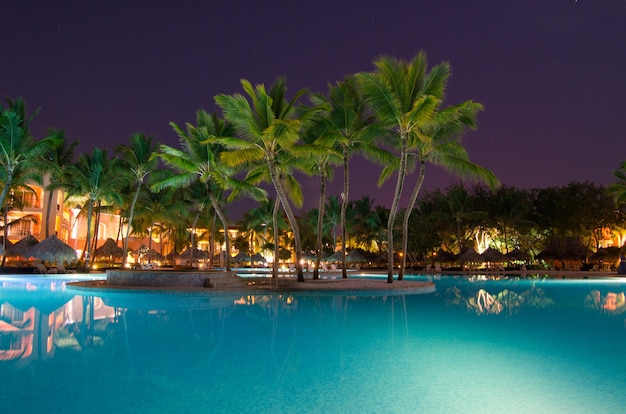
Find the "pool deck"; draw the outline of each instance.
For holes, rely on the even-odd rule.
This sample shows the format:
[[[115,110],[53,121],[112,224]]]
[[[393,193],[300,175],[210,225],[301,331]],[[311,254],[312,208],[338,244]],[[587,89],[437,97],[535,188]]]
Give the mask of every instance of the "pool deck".
[[[152,271],[108,271],[107,273],[107,280],[90,280],[74,282],[68,284],[71,288],[81,290],[94,290],[136,292],[155,291],[198,292],[221,294],[236,293],[247,293],[251,294],[266,293],[311,292],[316,294],[326,292],[336,294],[354,292],[362,294],[369,293],[394,294],[411,294],[430,293],[435,290],[434,283],[421,281],[394,280],[392,284],[380,279],[352,278],[343,279],[340,272],[326,272],[314,281],[311,274],[306,274],[304,282],[298,282],[294,274],[280,274],[279,278],[249,276],[245,277],[237,276],[235,272],[181,272],[150,270]]]
[[[428,281],[398,280],[395,274],[393,283],[387,283],[386,279],[350,278],[341,278],[341,272],[320,272],[320,279],[312,279],[312,273],[305,273],[305,282],[298,282],[293,273],[281,273],[278,278],[249,276],[245,277],[236,276],[236,272],[180,272],[152,270],[145,271],[108,270],[106,280],[92,280],[73,282],[69,284],[72,288],[85,291],[94,290],[133,292],[160,291],[179,292],[201,292],[211,294],[242,294],[287,293],[292,292],[320,294],[326,292],[330,294],[345,293],[368,294],[421,294],[430,293],[435,290],[434,283]],[[464,272],[459,275],[470,277],[483,276],[490,279],[495,279],[519,276],[524,278],[528,277],[545,276],[556,279],[589,279],[618,277],[617,272],[591,271],[528,270],[530,271],[478,271]],[[387,271],[368,271],[360,274],[377,274],[384,277]],[[436,278],[444,273],[422,273]]]

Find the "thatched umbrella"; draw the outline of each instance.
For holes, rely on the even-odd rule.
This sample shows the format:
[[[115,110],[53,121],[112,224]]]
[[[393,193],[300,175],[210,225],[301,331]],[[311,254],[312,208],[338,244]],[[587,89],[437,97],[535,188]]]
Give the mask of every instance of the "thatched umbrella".
[[[178,259],[188,259],[191,257],[192,260],[196,260],[207,259],[208,257],[208,253],[199,249],[195,248],[193,249],[189,248],[188,248],[176,257]]]
[[[159,261],[164,261],[165,257],[153,248],[150,248],[142,256],[150,261],[154,260]]]
[[[525,262],[530,260],[530,255],[527,253],[518,248],[517,248],[504,255],[511,261],[521,261]]]
[[[123,248],[117,245],[117,244],[112,238],[108,238],[103,245],[94,250],[94,256],[97,257],[101,256],[105,257],[123,257]]]
[[[342,261],[342,253],[341,251],[337,251],[328,257],[323,260],[326,262],[333,263],[337,263]]]
[[[76,251],[71,247],[63,242],[55,235],[51,235],[41,242],[34,245],[27,249],[25,253],[28,257],[33,257],[43,262],[59,263],[76,261],[77,257]]]
[[[12,246],[8,247],[6,253],[5,251],[7,257],[18,257],[29,258],[25,254],[29,248],[39,243],[39,242],[33,235],[28,235],[16,243]]]
[[[253,255],[250,259],[251,262],[254,263],[263,263],[267,262],[267,260],[264,256],[257,252],[257,253]]]
[[[444,249],[439,249],[435,254],[430,257],[431,262],[432,261],[443,262],[453,262],[457,260],[458,260],[457,256],[450,252],[442,250]]]
[[[159,253],[159,252],[152,248],[149,248],[143,244],[137,249],[131,252],[133,253],[131,254],[139,256],[139,259],[144,260],[153,261],[151,260],[164,261],[165,257]]]
[[[487,249],[480,255],[485,262],[498,263],[506,262],[508,260],[506,256],[497,250],[490,247]]]
[[[367,261],[366,257],[363,254],[356,250],[352,250],[346,257],[346,262],[355,263],[366,263]]]
[[[115,262],[115,258],[123,258],[123,249],[111,238],[107,238],[104,244],[96,249],[95,248],[94,255],[95,258],[100,257],[106,257],[108,261],[108,266]]]
[[[462,262],[482,262],[484,261],[483,257],[479,254],[472,248],[470,248],[463,253],[459,256],[458,260]]]
[[[233,261],[239,263],[247,262],[251,262],[251,258],[247,253],[243,252],[239,252],[238,254],[233,257]]]

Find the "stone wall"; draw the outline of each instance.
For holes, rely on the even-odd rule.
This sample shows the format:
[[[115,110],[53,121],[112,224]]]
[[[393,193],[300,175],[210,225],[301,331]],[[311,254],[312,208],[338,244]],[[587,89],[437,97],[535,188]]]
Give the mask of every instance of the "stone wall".
[[[222,272],[190,271],[180,272],[164,270],[107,270],[107,284],[111,286],[164,287],[223,287],[237,282],[239,278],[232,272]],[[210,279],[210,285],[207,285],[207,279]]]

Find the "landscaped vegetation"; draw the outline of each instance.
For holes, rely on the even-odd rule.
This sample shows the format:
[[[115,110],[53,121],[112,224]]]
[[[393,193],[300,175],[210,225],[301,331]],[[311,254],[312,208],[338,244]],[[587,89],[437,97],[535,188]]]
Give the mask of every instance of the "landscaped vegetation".
[[[450,69],[446,62],[429,69],[425,53],[408,62],[385,56],[377,60],[373,72],[354,74],[330,86],[326,94],[297,91],[288,98],[286,81],[280,77],[268,88],[242,80],[243,93],[214,97],[220,113],[211,114],[199,109],[194,123],[171,126],[179,137],[179,147],[159,145],[151,138],[137,133],[111,154],[99,147],[86,154],[74,154],[76,142],[70,142],[61,131],[50,131],[46,138],[37,140],[30,134],[30,119],[22,99],[8,100],[0,110],[0,181],[3,185],[0,200],[3,212],[4,241],[8,230],[7,211],[18,208],[9,195],[14,191],[29,191],[29,184],[41,184],[43,174],[51,179],[47,190],[62,189],[72,206],[80,205],[88,221],[84,256],[92,261],[95,244],[93,230],[100,211],[114,211],[132,227],[121,237],[126,254],[130,234],[158,236],[169,241],[174,253],[196,244],[198,236],[209,239],[209,257],[214,257],[213,247],[231,223],[227,214],[229,202],[247,196],[258,202],[239,223],[239,238],[222,240],[228,253],[231,241],[238,250],[254,254],[253,248],[272,249],[275,257],[292,250],[298,280],[303,281],[302,255],[314,254],[317,263],[313,277],[317,279],[322,255],[340,249],[343,274],[347,278],[347,251],[359,249],[372,262],[387,264],[389,283],[396,272],[401,279],[409,259],[430,262],[443,253],[458,255],[468,248],[494,248],[504,254],[518,248],[536,258],[548,248],[554,257],[571,256],[571,242],[585,250],[574,252],[583,265],[590,249],[595,252],[613,231],[625,230],[626,162],[616,173],[616,183],[607,189],[588,182],[573,182],[566,186],[524,190],[501,185],[493,172],[471,162],[460,141],[466,128],[476,128],[476,118],[483,106],[470,100],[450,106],[444,100]],[[375,205],[369,197],[350,200],[350,159],[358,153],[381,169],[379,185],[395,176],[394,200],[375,200],[390,206]],[[429,165],[439,165],[460,179],[447,188],[431,192],[421,191]],[[295,173],[319,176],[320,190],[318,194],[304,194]],[[326,184],[337,172],[344,183],[341,198],[326,195]],[[306,196],[319,198],[318,209],[297,214]],[[418,174],[415,188],[404,188],[407,175]],[[409,196],[408,206],[401,208],[401,198]],[[224,265],[230,270],[230,255]]]

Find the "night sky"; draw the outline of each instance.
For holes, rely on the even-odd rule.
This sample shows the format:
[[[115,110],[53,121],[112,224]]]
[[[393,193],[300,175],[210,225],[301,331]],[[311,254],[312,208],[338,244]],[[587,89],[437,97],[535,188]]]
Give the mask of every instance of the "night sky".
[[[545,187],[586,180],[606,186],[614,181],[612,173],[626,157],[624,125],[626,106],[626,0],[562,0],[344,1],[156,1],[21,1],[3,2],[0,45],[0,93],[3,97],[24,97],[30,111],[41,108],[34,122],[34,136],[42,138],[47,127],[64,129],[69,140],[80,140],[79,152],[90,152],[93,146],[112,150],[136,132],[146,133],[161,143],[177,146],[178,140],[168,123],[194,122],[196,109],[218,110],[213,101],[215,94],[241,92],[240,78],[268,85],[278,76],[285,75],[290,92],[305,87],[312,91],[326,92],[327,86],[349,74],[373,69],[373,61],[382,54],[408,59],[425,49],[431,67],[445,59],[453,66],[446,104],[453,105],[472,98],[486,107],[479,117],[478,131],[467,133],[462,140],[473,161],[492,170],[504,184],[525,188]],[[369,194],[377,205],[390,205],[395,178],[379,190],[375,185],[380,169],[358,160],[352,163],[351,200]],[[446,188],[455,180],[435,167],[427,167],[426,189]],[[317,180],[304,180],[307,209],[316,205],[318,189]],[[341,176],[338,172],[331,187],[331,194],[340,195]]]

